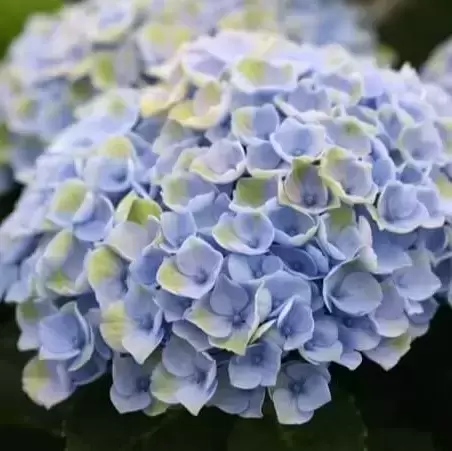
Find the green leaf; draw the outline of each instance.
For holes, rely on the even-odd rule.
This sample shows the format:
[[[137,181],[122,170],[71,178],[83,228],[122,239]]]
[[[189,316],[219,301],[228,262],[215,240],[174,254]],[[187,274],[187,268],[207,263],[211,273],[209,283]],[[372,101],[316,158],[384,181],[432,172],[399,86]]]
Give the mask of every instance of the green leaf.
[[[151,418],[141,413],[121,415],[116,412],[108,396],[110,380],[106,378],[80,390],[75,396],[72,410],[65,423],[65,433],[67,438],[66,451],[165,451],[211,451],[218,448],[226,439],[229,432],[229,424],[233,421],[233,417],[223,414],[216,410],[206,409],[197,417],[193,417],[183,409],[171,409],[161,416]]]
[[[75,393],[71,402],[71,410],[65,421],[64,433],[66,437],[66,451],[126,451],[133,450],[136,443],[145,442],[150,439],[164,417],[151,418],[141,413],[121,415],[116,411],[109,398],[110,379],[106,378],[80,389]]]
[[[435,451],[431,435],[428,433],[411,428],[391,428],[380,428],[369,431],[369,436],[367,440],[367,447],[368,451],[399,451],[403,450],[416,451]]]
[[[290,451],[280,433],[278,425],[273,417],[266,416],[262,419],[238,419],[235,424],[232,432],[229,438],[228,443],[227,451]],[[300,448],[302,450],[309,451],[306,449]]]
[[[360,414],[352,398],[349,394],[337,388],[332,390],[332,397],[333,401],[316,411],[313,418],[309,423],[299,426],[279,426],[281,435],[289,451],[364,451],[365,447],[365,442],[366,430]]]
[[[226,449],[225,444],[229,435],[234,422],[236,418],[230,415],[225,414],[217,409],[211,408],[205,408],[196,418],[184,410],[180,410],[174,413],[173,419],[165,422],[148,442],[141,441],[141,447],[137,446],[131,449],[131,451],[151,450],[156,451],[223,451]],[[165,412],[164,417],[169,414]]]

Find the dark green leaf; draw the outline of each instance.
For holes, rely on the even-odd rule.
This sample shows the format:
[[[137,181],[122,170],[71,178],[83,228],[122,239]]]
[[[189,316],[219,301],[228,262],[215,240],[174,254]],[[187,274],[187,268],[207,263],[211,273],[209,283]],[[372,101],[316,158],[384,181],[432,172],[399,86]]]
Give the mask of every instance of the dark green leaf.
[[[229,432],[229,425],[233,421],[232,417],[221,414],[218,410],[208,409],[204,410],[198,417],[194,417],[181,409],[170,410],[158,417],[150,418],[141,413],[120,415],[115,410],[109,399],[109,381],[105,379],[81,390],[75,397],[72,403],[72,408],[66,423],[65,431],[67,439],[66,451],[132,451],[221,451],[221,446],[224,442]]]
[[[198,417],[194,417],[185,411],[181,411],[173,420],[164,424],[151,439],[137,444],[133,451],[145,451],[149,450],[156,451],[221,451],[226,450],[226,443],[234,422],[236,418],[230,415],[227,415],[216,409],[210,408],[202,410]]]
[[[228,451],[288,451],[288,448],[280,435],[280,431],[276,419],[272,416],[267,416],[263,419],[257,420],[251,420],[241,419],[237,420],[228,442]]]
[[[49,434],[44,431],[32,428],[20,427],[6,427],[0,426],[0,436],[3,443],[7,444],[7,450],[11,446],[8,444],[14,444],[14,450],[21,451],[23,450],[34,449],[46,451],[64,451],[64,439],[55,437]]]
[[[316,412],[313,419],[307,424],[300,426],[280,426],[280,432],[289,450],[312,451],[363,451],[365,448],[365,440],[366,430],[359,412],[352,398],[346,393],[336,388],[333,392],[333,401],[320,409]]]
[[[431,435],[427,433],[413,429],[391,428],[382,428],[380,429],[370,430],[367,442],[367,447],[368,451],[399,451],[403,450],[416,451],[435,451]]]
[[[112,451],[128,451],[132,449],[136,442],[149,439],[164,417],[150,418],[141,413],[121,415],[117,413],[109,399],[109,381],[104,379],[79,390],[70,401],[70,410],[66,419],[64,431],[67,440],[66,451]]]

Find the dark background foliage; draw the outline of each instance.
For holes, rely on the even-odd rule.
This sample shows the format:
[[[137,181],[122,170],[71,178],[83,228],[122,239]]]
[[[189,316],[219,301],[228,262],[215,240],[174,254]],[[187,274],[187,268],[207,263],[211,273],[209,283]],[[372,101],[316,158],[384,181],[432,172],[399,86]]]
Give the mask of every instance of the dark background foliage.
[[[8,306],[0,304],[0,437],[1,449],[22,451],[31,448],[46,451],[212,451],[390,451],[452,451],[452,309],[443,306],[434,320],[429,334],[416,342],[411,351],[393,371],[387,373],[368,361],[353,373],[337,367],[333,369],[334,401],[320,410],[308,427],[280,427],[273,420],[270,406],[264,420],[239,420],[210,409],[204,410],[197,419],[176,410],[157,419],[150,419],[140,414],[118,416],[108,400],[109,379],[102,380],[80,391],[68,402],[48,412],[32,404],[21,391],[21,369],[28,356],[16,352],[17,333],[13,312]],[[408,0],[391,15],[387,16],[379,28],[381,39],[398,52],[401,61],[409,61],[416,66],[422,65],[432,48],[452,33],[452,0]],[[19,31],[27,10],[55,8],[59,0],[0,0],[0,54],[11,37]],[[0,216],[4,218],[11,210],[20,191],[18,187],[11,194],[0,199]]]

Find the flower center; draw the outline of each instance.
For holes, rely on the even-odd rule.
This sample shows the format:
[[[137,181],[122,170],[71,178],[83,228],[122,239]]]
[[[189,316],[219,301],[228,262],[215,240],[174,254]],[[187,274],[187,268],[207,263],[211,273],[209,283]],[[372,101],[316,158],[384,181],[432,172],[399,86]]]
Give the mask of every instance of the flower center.
[[[247,243],[250,248],[258,248],[259,244],[259,238],[257,237],[253,237],[248,240]]]
[[[303,200],[305,205],[309,207],[315,205],[316,203],[316,198],[315,194],[311,193],[308,193],[304,195]]]
[[[202,269],[194,276],[193,275],[193,279],[196,284],[202,285],[206,283],[208,279],[209,276],[206,270]]]
[[[150,378],[146,376],[145,376],[138,378],[136,382],[136,390],[139,392],[146,392],[149,390],[150,382]]]
[[[253,365],[259,366],[263,361],[264,360],[262,355],[261,353],[257,353],[253,355],[251,359]]]
[[[242,326],[245,322],[243,318],[240,314],[235,314],[232,318],[232,324],[234,327],[238,327]]]
[[[283,326],[281,330],[281,334],[285,337],[290,337],[293,333],[293,327],[288,324],[287,324]]]
[[[296,148],[292,150],[292,152],[293,156],[300,156],[304,154],[304,150],[300,148]]]
[[[83,347],[83,342],[84,342],[83,338],[80,334],[76,334],[71,337],[71,343],[74,349],[79,349]]]
[[[298,233],[298,231],[296,227],[294,226],[289,226],[285,228],[285,233],[290,236],[296,236]]]
[[[151,314],[147,314],[147,315],[140,317],[137,322],[138,322],[138,327],[143,330],[148,330],[152,329],[153,325],[153,318]]]
[[[296,382],[292,382],[289,384],[289,388],[292,393],[297,394],[298,394],[302,393],[304,386],[303,382],[297,381]]]
[[[190,376],[190,382],[194,384],[199,385],[204,383],[206,379],[206,373],[202,371],[198,370]]]

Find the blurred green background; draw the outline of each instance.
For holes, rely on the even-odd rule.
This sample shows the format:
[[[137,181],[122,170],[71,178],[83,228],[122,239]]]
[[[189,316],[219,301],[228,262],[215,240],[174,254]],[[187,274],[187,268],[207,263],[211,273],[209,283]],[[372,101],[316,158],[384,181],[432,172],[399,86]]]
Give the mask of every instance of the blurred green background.
[[[26,17],[30,12],[45,11],[56,9],[63,2],[60,0],[0,0],[0,54],[3,54],[10,40],[19,33]]]

